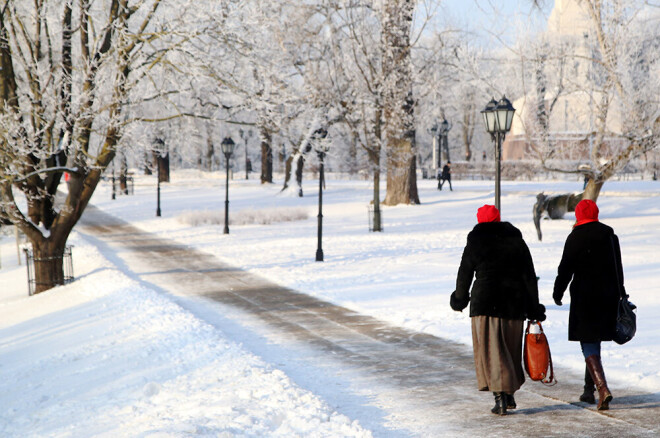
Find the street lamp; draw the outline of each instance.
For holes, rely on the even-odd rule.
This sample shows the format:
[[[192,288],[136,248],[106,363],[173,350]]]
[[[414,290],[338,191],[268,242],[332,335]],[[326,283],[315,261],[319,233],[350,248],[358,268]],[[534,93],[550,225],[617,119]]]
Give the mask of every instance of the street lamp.
[[[504,95],[498,103],[493,98],[481,112],[483,114],[486,130],[490,133],[492,138],[495,142],[496,175],[495,196],[495,205],[497,209],[501,211],[500,203],[501,156],[501,145],[506,135],[510,130],[515,109],[507,98]]]
[[[329,147],[324,141],[327,136],[327,130],[320,128],[313,133],[314,144],[320,161],[319,186],[319,204],[317,234],[317,244],[316,261],[323,261],[324,259],[322,247],[322,197],[324,178],[324,159]]]
[[[251,165],[249,161],[248,152],[248,142],[252,135],[252,130],[243,131],[243,129],[239,129],[239,134],[241,138],[244,142],[245,148],[245,179],[248,180],[249,178],[249,173],[251,170]]]
[[[438,131],[438,126],[436,122],[431,129],[433,141],[432,142],[432,167],[434,171],[434,173],[437,173],[438,159],[437,161],[436,154],[436,135]]]
[[[226,196],[225,203],[225,215],[224,234],[229,234],[228,221],[228,207],[229,203],[228,196],[229,167],[229,160],[234,150],[235,144],[231,137],[225,137],[221,143],[221,147],[222,151],[225,156],[226,160],[226,188],[225,192]]]
[[[439,134],[440,138],[439,152],[438,157],[438,168],[440,168],[441,163],[442,151],[444,148],[446,157],[446,161],[449,162],[450,160],[448,145],[448,133],[451,128],[451,124],[447,120],[443,118],[443,120],[440,124]]]
[[[154,142],[154,146],[156,153],[156,161],[157,173],[156,171],[157,179],[157,203],[156,216],[161,218],[161,212],[160,201],[161,197],[160,190],[160,186],[162,170],[163,163],[162,162],[163,154],[165,151],[165,145],[164,141],[160,138],[156,138]]]
[[[114,160],[113,158],[112,165],[112,178],[111,176],[112,184],[112,192],[111,199],[114,200],[116,199],[115,178],[115,167]]]

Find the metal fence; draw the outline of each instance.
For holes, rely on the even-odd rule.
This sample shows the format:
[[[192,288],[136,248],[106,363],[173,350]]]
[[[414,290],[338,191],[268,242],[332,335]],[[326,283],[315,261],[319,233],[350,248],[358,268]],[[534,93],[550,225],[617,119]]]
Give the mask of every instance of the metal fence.
[[[35,258],[31,248],[28,247],[24,249],[26,260],[28,279],[28,292],[30,296],[34,294],[38,286],[44,283],[38,283],[35,277],[35,266],[40,263],[46,263],[52,266],[53,265],[53,261],[58,259],[58,257]],[[74,280],[71,246],[66,246],[63,255],[62,265],[63,273],[63,284],[68,284]],[[52,276],[56,278],[57,274]]]

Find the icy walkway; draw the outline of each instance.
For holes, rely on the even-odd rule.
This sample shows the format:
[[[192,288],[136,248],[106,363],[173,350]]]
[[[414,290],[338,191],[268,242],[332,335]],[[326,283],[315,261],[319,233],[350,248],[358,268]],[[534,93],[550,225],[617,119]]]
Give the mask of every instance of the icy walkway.
[[[86,211],[78,230],[88,239],[116,253],[114,262],[132,270],[136,279],[177,298],[178,302],[221,329],[288,374],[300,385],[322,396],[339,411],[372,430],[375,436],[609,436],[623,437],[660,435],[660,394],[646,394],[611,386],[615,398],[609,411],[597,412],[594,407],[574,401],[581,392],[581,377],[562,369],[556,369],[560,383],[550,389],[529,380],[516,395],[519,408],[506,417],[491,415],[492,395],[476,391],[471,352],[468,347],[431,336],[391,326],[375,319],[276,285],[222,263],[211,256],[150,234],[90,207]]]

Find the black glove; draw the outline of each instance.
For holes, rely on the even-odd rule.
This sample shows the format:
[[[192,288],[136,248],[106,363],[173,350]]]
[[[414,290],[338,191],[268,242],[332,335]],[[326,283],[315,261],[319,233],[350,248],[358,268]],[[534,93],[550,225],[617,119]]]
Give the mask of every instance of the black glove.
[[[457,311],[461,311],[466,308],[469,302],[469,298],[461,300],[457,298],[456,291],[455,291],[451,294],[450,299],[450,305],[453,310]]]
[[[541,304],[539,304],[539,305],[535,312],[531,312],[529,316],[528,315],[528,319],[541,322],[545,321],[546,317],[545,312],[545,306]]]
[[[561,294],[556,292],[554,293],[553,294],[553,299],[556,305],[561,306],[562,306],[562,300],[561,302],[562,296],[564,294]]]

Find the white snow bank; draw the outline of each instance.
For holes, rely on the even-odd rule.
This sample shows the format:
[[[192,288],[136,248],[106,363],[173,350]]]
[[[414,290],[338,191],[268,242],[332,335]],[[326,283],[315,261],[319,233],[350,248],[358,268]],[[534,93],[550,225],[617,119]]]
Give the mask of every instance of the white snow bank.
[[[249,225],[253,224],[266,225],[274,223],[296,221],[308,219],[310,215],[307,208],[273,208],[257,210],[259,209],[249,208],[233,213],[229,212],[228,221],[230,225]],[[189,211],[181,214],[176,218],[180,223],[193,226],[210,225],[224,225],[225,215],[224,211]]]
[[[18,267],[11,251],[14,242],[5,236],[0,242],[5,265],[0,272],[0,379],[0,437],[53,436],[207,436],[211,437],[260,436],[300,437],[306,436],[372,436],[356,422],[335,412],[313,394],[298,387],[284,374],[225,338],[219,330],[196,318],[164,296],[143,286],[112,266],[97,250],[74,233],[69,243],[74,243],[75,283],[31,297],[26,296],[24,268]]]

